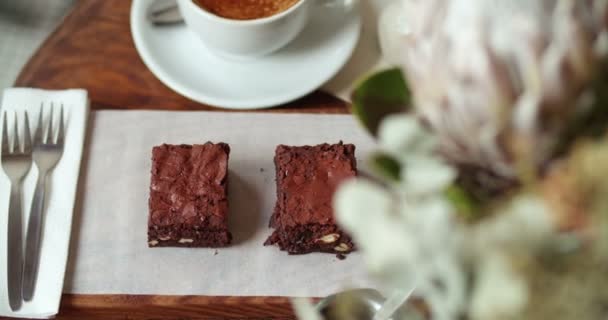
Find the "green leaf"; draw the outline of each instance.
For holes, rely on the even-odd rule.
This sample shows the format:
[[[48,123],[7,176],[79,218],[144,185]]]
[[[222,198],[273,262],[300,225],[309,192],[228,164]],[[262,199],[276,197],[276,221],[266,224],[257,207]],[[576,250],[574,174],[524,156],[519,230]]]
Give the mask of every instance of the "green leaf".
[[[370,158],[371,165],[375,172],[383,177],[389,179],[393,181],[398,181],[400,178],[401,168],[401,164],[396,160],[390,156],[386,154],[380,153],[376,153]]]
[[[356,87],[352,96],[353,113],[368,130],[375,136],[377,132],[381,120],[388,115],[401,112],[407,111],[410,104],[410,92],[405,79],[400,69],[393,68],[374,74],[360,82]]]
[[[457,185],[453,184],[445,190],[445,195],[448,200],[453,205],[456,210],[458,214],[462,215],[465,219],[470,220],[477,218],[481,210],[480,211],[481,204],[470,194],[466,190],[461,187]]]

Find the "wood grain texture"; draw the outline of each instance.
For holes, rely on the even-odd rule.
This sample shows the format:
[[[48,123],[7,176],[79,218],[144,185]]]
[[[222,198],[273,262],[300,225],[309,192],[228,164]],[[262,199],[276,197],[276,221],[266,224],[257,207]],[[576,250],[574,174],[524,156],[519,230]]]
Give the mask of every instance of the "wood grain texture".
[[[213,297],[191,296],[165,296],[143,295],[64,295],[59,319],[123,319],[144,320],[161,319],[165,320],[212,319],[293,319],[294,317],[288,298],[278,297]]]
[[[198,103],[181,96],[171,90],[154,77],[139,57],[135,49],[130,30],[129,17],[131,1],[123,0],[81,0],[63,22],[43,44],[26,65],[17,79],[15,85],[51,89],[84,88],[88,90],[93,108],[100,109],[158,109],[181,110],[225,110]],[[329,94],[318,91],[303,98],[278,108],[270,109],[260,112],[290,112],[347,113],[347,103]]]
[[[131,0],[81,0],[65,18],[63,22],[43,44],[26,65],[16,81],[15,86],[35,87],[48,89],[87,88],[94,109],[150,109],[227,111],[192,101],[175,93],[161,83],[145,66],[137,54],[130,34],[129,15]],[[294,319],[288,297],[224,297],[190,296],[120,295],[79,295],[65,294],[63,298],[57,319],[145,319],[149,320],[156,319]],[[257,112],[344,113],[348,113],[348,104],[332,95],[318,91],[282,107]]]
[[[82,295],[64,294],[62,300],[59,314],[54,318],[60,320],[84,320],[88,319],[97,320],[161,320],[235,319],[274,319],[278,320],[289,319],[295,319],[288,297],[235,297],[183,296],[148,295]],[[0,319],[12,319],[5,317],[0,317]]]

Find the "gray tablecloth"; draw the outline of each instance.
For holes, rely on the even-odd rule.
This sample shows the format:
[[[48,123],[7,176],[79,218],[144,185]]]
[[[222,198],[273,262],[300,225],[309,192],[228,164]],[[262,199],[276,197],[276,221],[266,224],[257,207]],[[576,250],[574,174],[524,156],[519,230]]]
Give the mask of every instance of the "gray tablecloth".
[[[39,46],[61,21],[65,15],[74,4],[76,0],[0,0],[0,95],[2,89],[12,86],[20,70]]]

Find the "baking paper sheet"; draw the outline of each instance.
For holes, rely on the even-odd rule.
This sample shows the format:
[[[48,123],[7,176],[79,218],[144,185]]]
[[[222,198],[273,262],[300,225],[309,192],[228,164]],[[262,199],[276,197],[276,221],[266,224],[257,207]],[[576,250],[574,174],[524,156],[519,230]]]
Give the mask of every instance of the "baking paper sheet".
[[[259,296],[324,296],[349,287],[366,287],[371,285],[359,253],[350,254],[346,260],[339,260],[332,254],[289,255],[274,246],[262,246],[271,231],[267,225],[276,199],[273,157],[276,144],[296,145],[343,142],[356,144],[356,153],[360,167],[374,145],[372,138],[361,128],[353,117],[348,115],[277,114],[257,113],[124,111],[100,111],[91,113],[90,131],[83,159],[79,195],[74,216],[71,248],[64,289],[65,293],[96,294],[149,294]],[[218,249],[176,248],[147,248],[147,209],[151,148],[162,143],[181,144],[203,143],[207,141],[225,142],[231,145],[229,168],[229,223],[234,238],[232,247]]]

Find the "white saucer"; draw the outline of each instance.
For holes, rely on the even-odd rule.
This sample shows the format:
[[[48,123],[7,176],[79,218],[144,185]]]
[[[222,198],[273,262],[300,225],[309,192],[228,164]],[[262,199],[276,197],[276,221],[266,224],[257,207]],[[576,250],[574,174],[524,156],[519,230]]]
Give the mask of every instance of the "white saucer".
[[[276,106],[299,98],[315,90],[335,75],[349,59],[357,43],[361,27],[361,19],[356,7],[345,5],[351,1],[330,1],[331,5],[315,5],[308,25],[296,39],[286,47],[270,55],[246,61],[236,61],[220,57],[205,47],[198,37],[183,25],[156,27],[146,20],[146,9],[151,2],[147,0],[134,0],[131,9],[131,30],[137,50],[146,65],[157,78],[170,88],[184,96],[202,103],[233,109],[252,109]]]

